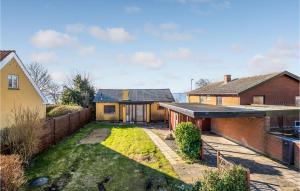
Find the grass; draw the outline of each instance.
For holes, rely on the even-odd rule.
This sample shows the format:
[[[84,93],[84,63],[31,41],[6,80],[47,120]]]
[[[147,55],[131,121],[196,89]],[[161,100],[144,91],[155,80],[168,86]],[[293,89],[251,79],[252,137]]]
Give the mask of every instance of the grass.
[[[104,183],[106,190],[183,190],[187,185],[180,181],[167,160],[142,129],[131,126],[121,126],[115,127],[111,125],[106,125],[94,123],[90,123],[72,136],[59,144],[36,156],[26,170],[26,176],[29,181],[40,176],[45,176],[49,177],[49,182],[47,186],[35,188],[34,190],[43,190],[52,186],[62,190],[98,190],[97,185],[99,182],[103,182],[106,178],[111,179],[106,183]],[[78,144],[79,140],[87,136],[94,128],[109,128],[111,133],[101,144],[83,145]],[[26,184],[22,190],[33,190]]]

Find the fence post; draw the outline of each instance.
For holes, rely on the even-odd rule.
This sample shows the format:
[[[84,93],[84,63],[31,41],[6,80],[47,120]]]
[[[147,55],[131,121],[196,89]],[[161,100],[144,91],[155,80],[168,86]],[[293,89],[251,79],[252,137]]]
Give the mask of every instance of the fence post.
[[[54,117],[53,120],[53,143],[56,144],[56,121]]]
[[[200,155],[202,161],[203,159],[204,161],[205,156],[204,158],[204,143],[202,139],[201,142],[201,149],[200,147],[201,151],[200,149],[201,153],[201,157]]]
[[[247,190],[250,191],[250,170],[248,169],[245,170],[246,174],[246,180]]]
[[[217,151],[217,168],[219,168],[220,162],[220,151]]]
[[[79,116],[79,125],[78,129],[81,128],[81,111],[78,112]]]
[[[72,114],[68,113],[68,124],[69,122],[68,129],[69,127],[68,132],[69,134],[72,133],[71,124],[71,115]]]

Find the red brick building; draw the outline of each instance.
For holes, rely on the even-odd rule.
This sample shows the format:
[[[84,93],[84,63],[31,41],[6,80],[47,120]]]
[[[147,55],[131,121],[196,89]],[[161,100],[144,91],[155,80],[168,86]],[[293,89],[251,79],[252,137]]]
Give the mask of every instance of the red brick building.
[[[299,93],[300,89],[299,77],[289,72],[285,71],[284,72],[274,73],[256,76],[239,78],[235,79],[231,79],[231,75],[224,75],[224,81],[212,83],[206,86],[193,90],[188,93],[188,103],[199,103],[215,105],[245,105],[256,104],[279,105],[299,105],[300,101]]]
[[[202,131],[209,131],[222,136],[228,139],[251,149],[269,156],[277,160],[285,162],[289,164],[292,163],[289,159],[294,161],[295,166],[299,168],[299,142],[295,142],[287,140],[285,138],[271,134],[269,129],[281,127],[282,128],[292,127],[295,121],[299,121],[300,107],[282,106],[222,106],[193,103],[159,103],[162,107],[166,108],[169,120],[169,128],[174,131],[178,123],[183,122],[192,122]],[[290,148],[286,148],[286,142],[291,142],[295,151],[291,153]]]

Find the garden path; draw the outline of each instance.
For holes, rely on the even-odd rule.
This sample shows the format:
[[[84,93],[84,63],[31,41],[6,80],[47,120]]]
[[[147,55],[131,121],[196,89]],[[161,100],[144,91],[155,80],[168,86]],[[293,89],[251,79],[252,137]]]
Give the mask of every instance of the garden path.
[[[185,161],[173,150],[157,135],[149,128],[143,128],[144,130],[148,135],[154,143],[161,151],[172,166],[177,175],[179,176],[181,180],[187,183],[194,183],[198,180],[199,180],[203,173],[207,170],[211,169],[212,167],[205,165],[200,164],[198,163],[194,163],[190,164]]]

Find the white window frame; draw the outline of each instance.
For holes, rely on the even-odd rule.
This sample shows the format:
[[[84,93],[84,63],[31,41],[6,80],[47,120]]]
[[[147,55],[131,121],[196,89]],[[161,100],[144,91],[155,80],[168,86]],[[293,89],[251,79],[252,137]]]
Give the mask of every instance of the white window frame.
[[[14,74],[9,74],[8,77],[8,89],[19,89],[19,76]],[[11,84],[10,86],[10,82],[11,80]]]
[[[209,101],[211,100],[211,97],[208,95],[207,94],[206,100]]]

